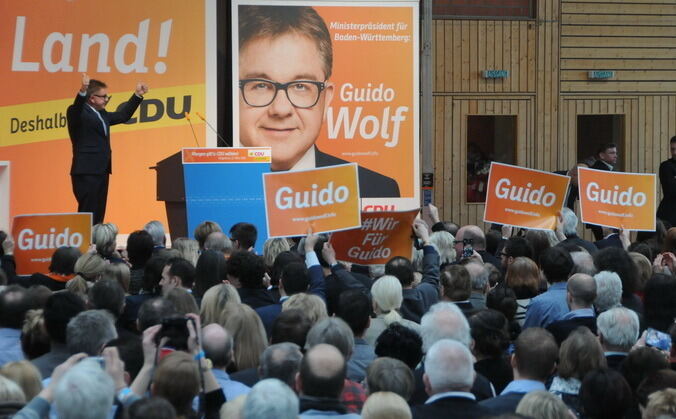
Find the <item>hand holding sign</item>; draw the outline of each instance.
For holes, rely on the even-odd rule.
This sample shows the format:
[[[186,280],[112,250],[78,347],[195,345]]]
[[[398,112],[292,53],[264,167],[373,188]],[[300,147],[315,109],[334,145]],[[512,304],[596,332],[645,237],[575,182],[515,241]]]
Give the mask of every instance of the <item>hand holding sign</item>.
[[[430,235],[429,233],[427,223],[421,219],[416,219],[413,225],[413,229],[417,237],[422,241],[423,245],[428,244]]]

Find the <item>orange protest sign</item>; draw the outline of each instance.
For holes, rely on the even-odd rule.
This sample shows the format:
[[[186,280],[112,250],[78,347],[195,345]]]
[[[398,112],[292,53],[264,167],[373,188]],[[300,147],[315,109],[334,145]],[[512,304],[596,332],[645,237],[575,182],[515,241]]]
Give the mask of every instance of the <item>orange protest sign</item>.
[[[360,226],[360,207],[357,165],[353,163],[343,165],[300,171],[268,173],[263,174],[264,195],[269,237],[280,237],[306,235],[309,226],[317,233],[344,230]]]
[[[412,231],[411,227],[419,211],[419,209],[407,211],[395,212],[361,212],[361,229],[337,232],[331,235],[330,242],[336,252],[336,259],[363,265],[384,264],[393,257],[400,256],[411,258],[412,250]]]
[[[578,168],[578,182],[581,216],[582,222],[628,230],[641,230],[654,231],[656,223],[656,210],[655,206],[656,192],[656,174],[647,174],[612,172],[585,168]]]
[[[15,250],[14,254],[17,268],[17,275],[29,275],[36,272],[47,273],[52,255],[56,249],[63,246],[78,247],[82,253],[86,252],[91,242],[92,213],[69,213],[67,214],[41,214],[19,215],[14,218],[12,231],[12,235],[15,242]]]
[[[503,224],[534,229],[554,229],[556,224],[556,215],[562,208],[570,180],[568,176],[494,162],[492,162],[489,175],[484,216],[484,222]]]

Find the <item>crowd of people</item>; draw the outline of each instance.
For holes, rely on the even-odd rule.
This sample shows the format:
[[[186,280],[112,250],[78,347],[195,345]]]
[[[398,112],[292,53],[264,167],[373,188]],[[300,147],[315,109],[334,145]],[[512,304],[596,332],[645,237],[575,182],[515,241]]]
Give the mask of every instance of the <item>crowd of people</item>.
[[[563,208],[555,231],[519,231],[503,226],[488,229],[440,220],[437,208],[429,206],[430,223],[417,219],[411,227],[416,238],[411,257],[395,256],[383,266],[361,266],[340,262],[327,237],[310,232],[303,238],[266,240],[262,256],[255,253],[257,227],[239,222],[226,231],[210,220],[198,225],[192,238],[180,238],[167,247],[164,226],[155,220],[129,235],[125,246],[118,248],[115,224],[95,224],[91,249],[82,255],[77,248],[56,248],[48,272],[17,277],[12,238],[0,232],[0,417],[41,418],[331,418],[659,418],[676,417],[676,349],[669,344],[676,335],[676,228],[659,221],[655,232],[640,232],[632,243],[628,232],[605,230],[603,239],[595,244],[578,236],[578,218],[569,208]]]

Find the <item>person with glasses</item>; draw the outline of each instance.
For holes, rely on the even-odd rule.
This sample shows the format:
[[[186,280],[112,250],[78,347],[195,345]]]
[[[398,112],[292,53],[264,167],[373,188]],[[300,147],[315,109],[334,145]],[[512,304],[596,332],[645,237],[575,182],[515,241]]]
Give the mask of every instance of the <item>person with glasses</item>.
[[[138,82],[134,93],[129,100],[118,107],[116,111],[110,113],[105,109],[111,98],[108,94],[107,85],[99,80],[91,79],[87,74],[83,74],[81,86],[73,104],[67,108],[67,120],[69,134],[73,148],[73,158],[70,172],[74,194],[78,204],[78,212],[93,212],[93,224],[102,223],[105,215],[109,178],[112,166],[111,159],[110,134],[110,126],[127,122],[143,100],[143,95],[148,92],[148,86],[144,83]]]
[[[239,6],[239,142],[244,147],[272,147],[272,170],[277,171],[308,169],[343,164],[348,162],[322,152],[314,145],[321,130],[327,109],[334,95],[334,85],[330,80],[333,58],[331,37],[325,22],[312,7],[286,6]],[[393,179],[360,166],[358,171],[361,197],[400,197],[398,183]]]

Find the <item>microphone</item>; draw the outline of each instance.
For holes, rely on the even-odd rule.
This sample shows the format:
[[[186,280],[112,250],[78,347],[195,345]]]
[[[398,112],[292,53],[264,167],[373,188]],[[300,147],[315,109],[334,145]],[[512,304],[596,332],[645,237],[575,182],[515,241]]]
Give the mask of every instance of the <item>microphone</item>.
[[[193,126],[191,122],[190,115],[188,112],[184,112],[185,117],[189,124],[196,143],[197,147],[200,147],[199,144],[198,140],[195,133]]]
[[[218,132],[205,118],[200,112],[195,112],[195,113],[201,120],[205,122],[210,129],[216,134],[219,140],[217,145],[225,147],[229,146],[227,142]]]

